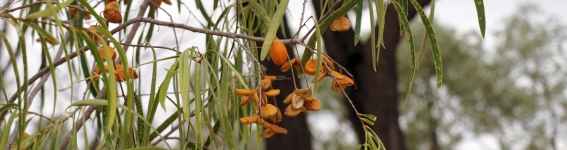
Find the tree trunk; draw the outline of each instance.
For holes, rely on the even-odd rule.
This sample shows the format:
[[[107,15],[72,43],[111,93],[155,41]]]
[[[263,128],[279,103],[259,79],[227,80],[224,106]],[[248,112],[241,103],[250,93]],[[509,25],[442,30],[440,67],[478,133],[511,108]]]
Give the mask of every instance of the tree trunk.
[[[365,44],[360,43],[354,47],[354,31],[350,30],[343,32],[334,32],[327,30],[323,35],[327,52],[336,62],[346,67],[349,72],[353,74],[355,82],[355,86],[347,87],[345,90],[351,100],[359,113],[375,115],[377,119],[374,126],[370,126],[378,135],[388,150],[401,150],[405,149],[403,136],[398,123],[399,114],[397,108],[398,97],[397,82],[396,59],[395,55],[397,45],[400,40],[400,27],[396,11],[391,3],[387,9],[383,36],[385,49],[381,46],[376,73],[372,69],[372,58],[370,41]],[[349,110],[349,118],[358,136],[359,143],[363,143],[365,138],[365,134],[360,121],[346,98],[344,103]],[[313,0],[313,4],[317,16],[321,16],[319,0]],[[409,4],[408,19],[412,18],[416,15],[416,11],[411,4]],[[430,0],[418,0],[421,6],[429,5]],[[378,27],[376,26],[375,34],[379,35]]]

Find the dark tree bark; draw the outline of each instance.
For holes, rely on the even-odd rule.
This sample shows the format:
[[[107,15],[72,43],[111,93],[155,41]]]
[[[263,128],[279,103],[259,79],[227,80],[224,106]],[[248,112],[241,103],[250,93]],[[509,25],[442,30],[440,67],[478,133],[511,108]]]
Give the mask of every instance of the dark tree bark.
[[[284,115],[282,121],[278,125],[283,127],[288,130],[288,134],[277,134],[270,138],[266,139],[267,150],[308,150],[312,149],[311,136],[307,123],[305,113],[302,113],[295,117],[288,117]],[[285,76],[286,80],[277,80],[272,83],[272,87],[276,89],[280,89],[280,94],[276,96],[277,106],[283,113],[287,106],[288,105],[283,104],[283,100],[291,93],[295,90],[294,84],[292,79],[294,77],[290,71],[284,73],[280,71],[280,67],[276,66],[273,62],[269,61],[267,59],[261,62],[268,70],[264,72],[268,75],[279,76]],[[288,45],[286,45],[288,52],[289,57],[292,58],[294,53],[292,47]],[[287,22],[284,15],[284,20],[283,22],[285,26],[286,35],[290,36],[289,29]],[[277,38],[291,38],[289,37],[285,37],[280,28],[277,33]],[[298,81],[297,77],[295,80],[297,86],[302,86]],[[259,32],[254,36],[262,36]],[[262,43],[258,43],[258,47],[260,48]],[[271,104],[274,101],[270,101]]]
[[[395,8],[390,4],[387,9],[383,36],[385,49],[381,47],[376,73],[372,69],[372,58],[370,41],[365,44],[360,43],[354,47],[354,31],[350,30],[343,32],[334,32],[327,30],[323,35],[328,54],[338,63],[346,67],[349,72],[353,74],[356,86],[347,87],[346,92],[352,101],[359,113],[376,115],[377,119],[374,126],[370,126],[378,135],[388,150],[401,150],[405,149],[403,135],[400,129],[398,122],[399,113],[397,108],[398,98],[397,82],[396,59],[395,60],[396,47],[400,40],[400,28],[397,14]],[[365,134],[360,121],[354,111],[350,106],[349,102],[345,98],[345,103],[349,111],[349,118],[357,134],[360,143],[364,142]],[[321,16],[320,0],[312,0],[317,16]],[[416,15],[416,11],[411,4],[409,4],[408,19],[412,18]],[[418,0],[421,6],[429,5],[430,0]],[[375,34],[378,35],[378,28],[376,27]]]

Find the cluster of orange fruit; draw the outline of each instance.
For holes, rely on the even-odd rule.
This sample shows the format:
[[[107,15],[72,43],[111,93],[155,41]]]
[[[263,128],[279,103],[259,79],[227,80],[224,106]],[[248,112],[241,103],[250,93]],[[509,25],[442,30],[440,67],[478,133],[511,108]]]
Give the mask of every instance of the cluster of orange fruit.
[[[239,118],[239,121],[244,124],[251,124],[256,123],[262,126],[267,129],[262,132],[261,137],[268,138],[272,136],[277,133],[287,134],[288,130],[284,128],[277,125],[275,125],[283,120],[281,112],[277,107],[273,105],[268,103],[268,97],[274,97],[280,94],[280,89],[268,89],[271,87],[271,83],[277,78],[274,76],[265,76],[261,79],[260,84],[255,90],[241,89],[236,89],[235,92],[238,96],[239,95],[243,96],[239,106],[243,106],[250,102],[254,108],[260,113],[260,115],[256,114],[248,117]],[[272,123],[268,122],[269,119]]]
[[[242,89],[235,89],[235,94],[243,96],[239,106],[243,106],[250,102],[258,113],[247,117],[239,118],[239,121],[244,124],[251,124],[255,123],[261,125],[266,129],[259,135],[264,138],[269,138],[278,133],[283,134],[287,134],[288,130],[275,124],[282,122],[282,114],[278,107],[268,103],[268,97],[274,97],[280,94],[280,89],[270,89],[272,82],[277,78],[274,76],[263,76],[258,87],[254,90]],[[303,88],[301,89],[296,89],[285,98],[283,103],[287,105],[284,115],[288,117],[294,117],[298,115],[302,112],[311,111],[319,111],[321,107],[320,101],[313,97],[311,88]],[[319,81],[328,76],[332,77],[336,79],[333,83],[332,87],[333,91],[340,91],[346,87],[354,84],[354,81],[350,78],[336,71],[334,64],[330,59],[324,56],[323,59],[326,65],[330,69],[322,69],[325,67],[322,63],[317,71],[317,61],[314,59],[309,60],[304,67],[305,74],[314,75],[319,71],[319,76],[313,79],[312,82]],[[274,64],[281,66],[280,71],[285,72],[291,69],[292,65],[296,70],[301,70],[301,63],[296,57],[288,61],[288,53],[284,44],[276,38],[272,43],[270,51],[270,57]]]
[[[354,85],[354,81],[349,77],[342,74],[336,71],[334,64],[335,63],[328,58],[329,57],[323,56],[323,60],[329,69],[325,69],[325,65],[324,64],[317,64],[317,60],[313,59],[308,60],[303,68],[305,74],[312,75],[316,75],[317,71],[320,74],[310,82],[314,83],[316,80],[321,81],[325,77],[329,76],[334,78],[332,85],[332,90],[336,92],[340,91],[348,86]],[[296,70],[301,70],[301,63],[296,57],[286,62],[287,58],[287,51],[284,44],[277,39],[275,39],[270,50],[270,56],[275,65],[281,66],[280,71],[285,72],[291,69],[292,65]],[[319,65],[319,70],[317,70],[317,65]]]
[[[120,5],[115,1],[117,0],[106,0],[105,10],[103,12],[103,17],[112,23],[121,23],[122,21],[122,16],[120,13]],[[69,8],[69,12],[71,15],[75,15],[78,13],[78,9],[74,8],[75,7],[71,7]],[[84,14],[83,18],[90,21],[91,17],[90,13],[86,12],[82,13]]]
[[[126,75],[125,77],[123,66],[120,64],[115,64],[115,76],[117,76],[116,80],[119,82],[122,82],[126,80]],[[90,81],[94,82],[98,80],[100,78],[101,72],[99,67],[94,67],[93,71],[92,80]],[[130,78],[131,79],[136,79],[138,78],[138,74],[137,73],[134,69],[130,67],[127,71]],[[104,67],[106,71],[108,71],[108,67],[106,64]]]

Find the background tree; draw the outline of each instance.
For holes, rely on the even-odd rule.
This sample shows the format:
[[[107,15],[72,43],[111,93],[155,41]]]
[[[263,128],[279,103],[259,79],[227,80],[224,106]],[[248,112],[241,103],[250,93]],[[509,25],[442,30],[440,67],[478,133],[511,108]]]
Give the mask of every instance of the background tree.
[[[565,81],[561,79],[565,76],[565,68],[563,64],[565,59],[563,49],[566,36],[565,25],[558,23],[555,19],[543,16],[537,8],[532,5],[525,5],[520,7],[514,15],[504,20],[502,28],[496,32],[496,38],[500,39],[493,51],[482,47],[482,42],[476,34],[455,35],[455,32],[445,27],[437,27],[436,34],[442,47],[446,52],[442,53],[445,66],[444,88],[434,89],[433,74],[434,70],[430,67],[427,48],[423,52],[423,61],[416,76],[415,88],[410,99],[419,99],[415,101],[408,101],[403,118],[406,128],[405,133],[411,149],[451,149],[467,135],[477,136],[484,135],[496,136],[502,149],[518,148],[537,149],[556,149],[557,143],[557,136],[566,131],[556,128],[565,122],[565,115],[557,112],[565,111]],[[400,61],[399,70],[403,77],[407,77],[411,65],[404,61]],[[423,30],[416,30],[416,37],[423,37]],[[399,60],[410,59],[403,55],[399,55]],[[445,137],[445,141],[438,140],[439,135]],[[405,84],[400,84],[400,89],[404,89]],[[402,43],[402,49],[408,45]],[[540,20],[534,18],[545,18]]]

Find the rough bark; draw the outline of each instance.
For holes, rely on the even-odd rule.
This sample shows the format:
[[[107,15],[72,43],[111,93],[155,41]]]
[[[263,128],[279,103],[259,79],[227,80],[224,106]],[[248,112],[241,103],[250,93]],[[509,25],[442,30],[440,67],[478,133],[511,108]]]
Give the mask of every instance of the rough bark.
[[[370,126],[378,135],[388,150],[401,150],[405,149],[403,136],[398,123],[399,113],[397,107],[398,100],[397,77],[395,53],[397,45],[400,40],[400,28],[397,13],[392,4],[389,4],[387,9],[383,36],[385,49],[381,47],[378,64],[375,73],[372,67],[372,58],[370,41],[365,44],[361,43],[354,47],[354,31],[334,32],[327,30],[323,35],[327,52],[335,61],[344,66],[354,75],[356,86],[348,87],[346,92],[352,101],[357,110],[361,113],[375,115],[377,119],[374,126]],[[360,121],[357,117],[347,100],[345,98],[345,103],[349,111],[349,118],[357,134],[360,143],[364,142],[365,134]],[[319,4],[320,0],[314,0],[313,3],[317,16],[321,16]],[[408,18],[412,18],[416,15],[416,11],[410,4],[408,14]],[[417,0],[423,6],[428,5],[431,0]],[[378,35],[379,30],[375,26],[376,30],[375,34]]]

